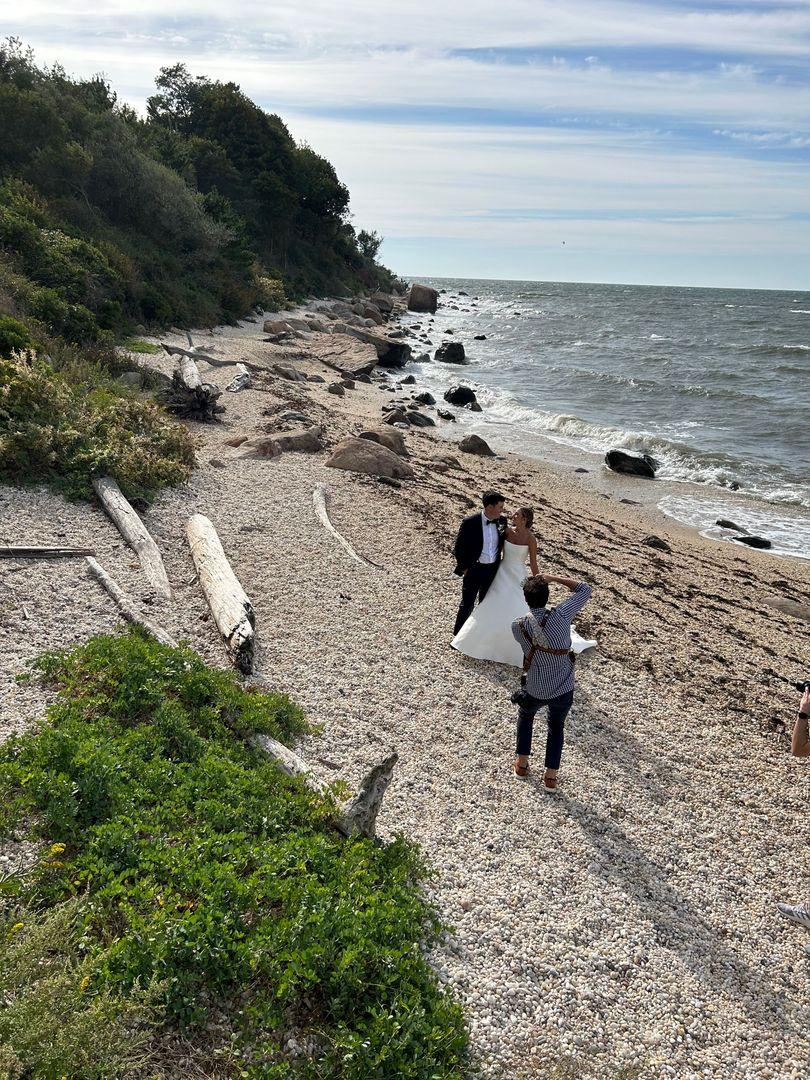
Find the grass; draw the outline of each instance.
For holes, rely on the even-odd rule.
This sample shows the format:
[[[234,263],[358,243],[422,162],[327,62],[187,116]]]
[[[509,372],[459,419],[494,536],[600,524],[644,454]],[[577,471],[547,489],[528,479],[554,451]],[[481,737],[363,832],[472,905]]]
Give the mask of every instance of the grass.
[[[123,1075],[124,1065],[110,1067],[110,1056],[143,1053],[143,1031],[151,1030],[153,1046],[173,1031],[209,1046],[214,1076],[457,1079],[464,1072],[466,1037],[459,1007],[439,986],[422,953],[442,929],[419,886],[427,871],[418,850],[400,837],[387,845],[363,838],[342,839],[330,825],[333,803],[288,777],[247,745],[246,736],[259,731],[288,742],[307,727],[301,711],[285,696],[244,691],[231,673],[209,670],[193,652],[166,648],[134,631],[120,637],[98,637],[72,652],[46,654],[35,668],[59,693],[40,729],[0,747],[0,834],[37,839],[42,854],[27,876],[2,882],[6,942],[23,943],[31,956],[50,955],[42,925],[56,918],[64,944],[55,975],[74,990],[63,1041],[78,1043],[90,1022],[88,1007],[102,1011],[111,1032],[112,1050],[97,1049],[80,1076]],[[27,1076],[55,1076],[41,1042],[24,1035],[66,1014],[59,1003],[7,978],[0,1000],[0,1058],[16,1056]],[[301,1063],[290,1060],[284,1048],[290,1031],[311,1049]],[[112,1036],[132,1031],[132,1043]],[[16,1023],[2,1023],[11,1008]]]
[[[130,352],[145,354],[156,354],[162,351],[160,346],[150,342],[147,342],[132,338],[124,340],[121,344],[121,348]]]

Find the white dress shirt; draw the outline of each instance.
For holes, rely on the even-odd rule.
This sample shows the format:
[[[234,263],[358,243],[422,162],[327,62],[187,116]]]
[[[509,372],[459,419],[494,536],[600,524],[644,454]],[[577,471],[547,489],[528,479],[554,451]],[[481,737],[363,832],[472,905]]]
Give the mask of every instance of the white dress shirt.
[[[483,546],[481,554],[479,558],[479,563],[488,565],[496,562],[498,553],[498,543],[499,539],[497,523],[497,518],[492,523],[487,517],[483,510],[481,514],[483,533]]]

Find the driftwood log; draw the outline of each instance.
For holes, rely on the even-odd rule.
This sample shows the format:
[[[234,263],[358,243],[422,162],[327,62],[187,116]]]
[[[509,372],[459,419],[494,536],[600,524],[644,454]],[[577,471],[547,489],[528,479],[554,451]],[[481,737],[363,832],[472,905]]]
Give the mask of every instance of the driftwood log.
[[[189,520],[186,531],[193,559],[200,583],[216,623],[235,666],[244,673],[251,673],[253,668],[255,616],[252,605],[230,565],[212,522],[202,514],[195,514]]]
[[[252,377],[249,370],[244,363],[240,362],[235,365],[237,373],[231,382],[224,388],[229,392],[238,392],[242,390],[250,388],[252,381]]]
[[[73,548],[53,546],[20,546],[12,545],[0,547],[0,558],[21,559],[44,559],[91,556],[95,554],[94,549],[86,548]]]
[[[176,648],[178,643],[164,630],[153,622],[142,612],[138,608],[131,598],[125,593],[93,557],[87,557],[86,562],[90,573],[94,580],[104,588],[114,601],[124,619],[129,622],[140,626],[162,644]]]
[[[212,384],[203,382],[192,353],[180,356],[178,369],[173,373],[171,384],[159,392],[159,398],[167,410],[184,418],[205,422],[215,421],[226,409],[217,403],[222,391]]]
[[[171,589],[161,554],[155,542],[138,515],[121,491],[115,480],[110,477],[92,479],[93,487],[106,511],[127,543],[136,553],[145,575],[155,592],[163,599],[171,599]]]
[[[363,780],[356,794],[341,806],[335,818],[335,826],[344,836],[359,834],[370,838],[375,836],[377,818],[383,797],[389,785],[398,756],[396,752],[372,768]],[[328,794],[328,786],[316,776],[307,763],[287,747],[266,735],[255,735],[249,741],[252,746],[273,759],[288,776],[298,777],[309,787],[320,794]]]
[[[232,367],[240,364],[254,371],[267,371],[267,366],[248,361],[245,357],[238,360],[213,357],[195,348],[191,351],[180,347],[161,342],[163,349],[170,355],[190,359],[196,362],[201,361],[206,363],[213,367]]]
[[[375,565],[357,553],[351,544],[342,534],[337,531],[330,521],[326,504],[328,489],[323,485],[318,485],[313,492],[313,505],[319,519],[324,526],[338,541],[355,561],[363,565]]]

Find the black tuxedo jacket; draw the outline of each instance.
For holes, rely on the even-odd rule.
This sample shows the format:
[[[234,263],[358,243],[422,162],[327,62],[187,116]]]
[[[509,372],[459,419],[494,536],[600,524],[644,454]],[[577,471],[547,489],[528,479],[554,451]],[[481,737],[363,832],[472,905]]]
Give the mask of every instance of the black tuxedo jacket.
[[[484,528],[481,512],[467,516],[461,523],[456,539],[453,551],[456,561],[455,574],[460,576],[477,563],[483,550],[484,542],[483,532]],[[506,529],[506,517],[496,519],[495,526],[498,532],[498,549],[497,562],[502,558]]]

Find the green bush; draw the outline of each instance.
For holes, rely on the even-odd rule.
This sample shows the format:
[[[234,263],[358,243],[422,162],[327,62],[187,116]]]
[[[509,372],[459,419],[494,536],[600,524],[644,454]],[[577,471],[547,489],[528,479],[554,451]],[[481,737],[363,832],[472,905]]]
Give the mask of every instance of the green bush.
[[[232,673],[209,670],[193,652],[166,648],[134,631],[120,638],[98,637],[75,651],[45,655],[35,668],[60,690],[44,727],[0,747],[0,802],[3,833],[26,831],[47,845],[26,883],[6,881],[6,891],[53,911],[74,904],[92,991],[125,1002],[142,987],[159,987],[167,1025],[185,1027],[189,1038],[215,1038],[211,1056],[230,1054],[240,1062],[237,1075],[257,1078],[294,1076],[298,1071],[283,1054],[284,1035],[292,1030],[315,1046],[301,1075],[329,1078],[459,1078],[464,1070],[465,1036],[459,1008],[437,985],[420,949],[435,940],[440,926],[418,885],[426,870],[416,849],[401,838],[391,843],[341,838],[328,822],[334,806],[251,749],[245,737],[259,731],[287,741],[306,726],[301,712],[284,696],[243,690]]]
[[[171,421],[157,405],[122,395],[109,384],[83,385],[75,373],[70,380],[46,362],[27,354],[0,361],[0,480],[13,485],[47,483],[73,498],[92,497],[91,476],[112,475],[129,497],[149,498],[164,486],[179,483],[187,477],[193,461],[193,443],[187,430]],[[98,369],[89,364],[86,369],[88,377],[101,378]]]
[[[265,309],[271,311],[283,310],[288,303],[283,282],[279,279],[260,274],[256,275],[257,302]]]
[[[14,353],[34,348],[35,342],[27,326],[15,318],[8,316],[0,316],[0,357],[8,358]]]

